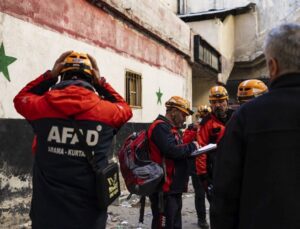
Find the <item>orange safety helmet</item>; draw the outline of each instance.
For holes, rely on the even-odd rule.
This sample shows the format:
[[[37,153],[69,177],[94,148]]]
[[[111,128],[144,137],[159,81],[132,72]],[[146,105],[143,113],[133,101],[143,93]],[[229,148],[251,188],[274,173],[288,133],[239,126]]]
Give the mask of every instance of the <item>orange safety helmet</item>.
[[[238,102],[240,103],[244,103],[267,92],[268,90],[267,86],[260,80],[254,79],[249,79],[251,80],[246,80],[240,83],[238,87],[237,96]]]
[[[198,107],[197,111],[197,115],[198,115],[202,118],[209,114],[210,112],[211,114],[211,107],[207,105],[202,105]]]
[[[187,100],[181,97],[177,96],[172,96],[165,104],[166,107],[174,107],[180,110],[186,114],[187,115],[192,115],[194,113],[190,108],[190,102]]]
[[[229,99],[227,90],[222,86],[214,86],[210,88],[209,95],[209,101],[221,100],[225,99],[223,100],[227,100]]]
[[[66,72],[75,70],[76,71],[81,71],[84,73],[90,75],[88,76],[92,76],[93,74],[91,70],[92,69],[92,65],[91,62],[86,53],[79,53],[74,51],[68,55],[65,59],[64,62],[64,66],[60,73],[61,74]]]

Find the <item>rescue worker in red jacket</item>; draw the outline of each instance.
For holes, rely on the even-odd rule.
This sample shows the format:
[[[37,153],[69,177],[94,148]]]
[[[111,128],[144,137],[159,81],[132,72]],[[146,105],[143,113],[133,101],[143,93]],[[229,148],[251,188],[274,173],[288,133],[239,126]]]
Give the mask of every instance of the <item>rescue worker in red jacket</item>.
[[[36,150],[33,168],[33,190],[30,215],[32,222],[32,228],[55,229],[75,228],[90,229],[106,228],[107,210],[98,210],[96,193],[95,174],[85,155],[80,149],[79,141],[74,128],[74,123],[79,126],[86,139],[87,144],[94,153],[96,164],[99,169],[104,168],[108,163],[108,153],[113,137],[119,128],[131,118],[132,114],[131,109],[124,100],[100,75],[95,59],[88,54],[69,51],[62,54],[57,60],[52,70],[46,72],[25,86],[17,95],[14,100],[16,110],[27,119],[33,128],[36,140]],[[61,81],[57,81],[60,74]]]
[[[188,143],[196,140],[197,132],[200,124],[203,118],[207,116],[210,112],[211,114],[211,109],[209,106],[205,105],[202,105],[198,107],[196,115],[195,114],[196,119],[194,123],[189,124],[186,130],[184,131],[183,136],[183,141],[184,143]]]
[[[209,100],[212,112],[208,115],[201,121],[199,130],[197,134],[197,140],[200,146],[204,146],[210,143],[219,143],[224,134],[225,129],[225,125],[230,118],[233,112],[234,111],[228,108],[228,99],[229,99],[227,91],[223,86],[213,86],[209,92]],[[207,195],[208,200],[211,201],[212,176],[212,170],[214,162],[215,151],[197,157],[196,162],[197,174],[203,178],[203,182],[206,182],[205,187]],[[197,166],[197,164],[203,165],[205,166]]]
[[[208,229],[209,227],[206,218],[205,194],[205,189],[204,187],[202,174],[198,175],[198,173],[196,173],[205,169],[206,164],[203,160],[199,160],[204,163],[200,163],[198,158],[197,163],[196,162],[195,157],[190,160],[190,173],[195,194],[195,210],[196,208],[198,222],[197,223],[199,228],[204,229]],[[196,141],[197,133],[199,125],[204,118],[211,113],[211,108],[206,105],[202,105],[198,107],[196,117],[196,121],[188,126],[188,128],[184,131],[183,138],[183,143],[188,143],[194,141]],[[205,155],[200,155],[197,157],[201,158],[206,156]]]
[[[194,113],[190,110],[190,103],[186,100],[178,96],[173,96],[165,103],[166,109],[166,116],[159,115],[155,121],[150,126],[151,133],[149,137],[149,143],[151,160],[162,165],[165,173],[165,178],[161,190],[155,193],[150,196],[152,215],[153,215],[152,226],[153,229],[164,228],[174,229],[178,228],[182,228],[181,214],[182,204],[182,193],[187,190],[188,176],[188,158],[199,146],[196,141],[187,144],[183,144],[179,131],[183,126],[187,116],[188,116]]]

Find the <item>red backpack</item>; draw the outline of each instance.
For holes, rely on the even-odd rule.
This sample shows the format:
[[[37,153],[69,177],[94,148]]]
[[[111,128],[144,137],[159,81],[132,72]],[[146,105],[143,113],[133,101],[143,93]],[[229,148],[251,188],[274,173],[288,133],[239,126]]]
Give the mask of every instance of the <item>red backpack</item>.
[[[159,191],[160,184],[162,184],[164,173],[163,168],[159,164],[154,162],[150,160],[149,143],[148,136],[151,136],[151,131],[143,130],[141,131],[132,133],[125,141],[118,154],[120,165],[121,172],[125,182],[127,188],[131,194],[135,194],[143,196],[148,196],[157,191]],[[156,124],[163,121],[156,121]]]

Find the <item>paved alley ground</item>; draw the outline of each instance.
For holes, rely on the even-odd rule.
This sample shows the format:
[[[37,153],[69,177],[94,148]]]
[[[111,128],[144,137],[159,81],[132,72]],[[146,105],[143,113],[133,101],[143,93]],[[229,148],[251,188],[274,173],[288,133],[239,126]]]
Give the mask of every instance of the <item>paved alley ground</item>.
[[[122,200],[120,205],[114,205],[110,206],[109,211],[109,217],[107,225],[107,229],[116,229],[114,228],[123,229],[145,229],[151,228],[151,224],[152,216],[150,207],[148,202],[145,209],[144,224],[138,226],[139,210],[139,197],[133,197],[130,201]],[[194,206],[194,193],[187,193],[183,195],[183,204],[182,213],[183,229],[197,229],[197,218]]]
[[[151,228],[151,224],[152,216],[148,198],[147,200],[145,210],[144,221],[144,225],[138,225],[139,213],[140,208],[139,203],[139,196],[133,195],[131,199],[128,202],[126,199],[129,193],[127,191],[123,191],[121,196],[118,201],[109,207],[108,212],[107,229],[146,229]],[[29,211],[31,196],[29,193],[25,198],[16,198],[9,200],[3,202],[1,206],[0,219],[0,229],[31,229],[31,223],[29,217]],[[183,229],[197,229],[197,219],[194,204],[194,194],[193,189],[191,184],[189,184],[189,192],[184,194],[183,195],[183,202],[182,215]],[[15,205],[17,204],[22,211],[18,211],[16,212],[12,212],[11,209],[12,204]],[[207,205],[207,211],[208,209],[208,203]],[[22,214],[18,213],[22,212]]]

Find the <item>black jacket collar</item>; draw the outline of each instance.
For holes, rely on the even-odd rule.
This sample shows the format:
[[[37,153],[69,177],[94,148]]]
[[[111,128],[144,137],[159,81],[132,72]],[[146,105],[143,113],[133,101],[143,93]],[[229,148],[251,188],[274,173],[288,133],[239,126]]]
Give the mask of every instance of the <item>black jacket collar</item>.
[[[73,85],[74,85],[78,86],[83,87],[92,91],[94,91],[94,87],[89,83],[85,81],[81,80],[64,80],[66,81],[61,81],[61,82],[53,86],[52,89],[63,89],[68,86]]]
[[[271,83],[269,87],[270,91],[275,89],[278,88],[295,87],[299,87],[300,85],[300,73],[288,73],[290,74],[285,74],[280,76],[273,81]]]

